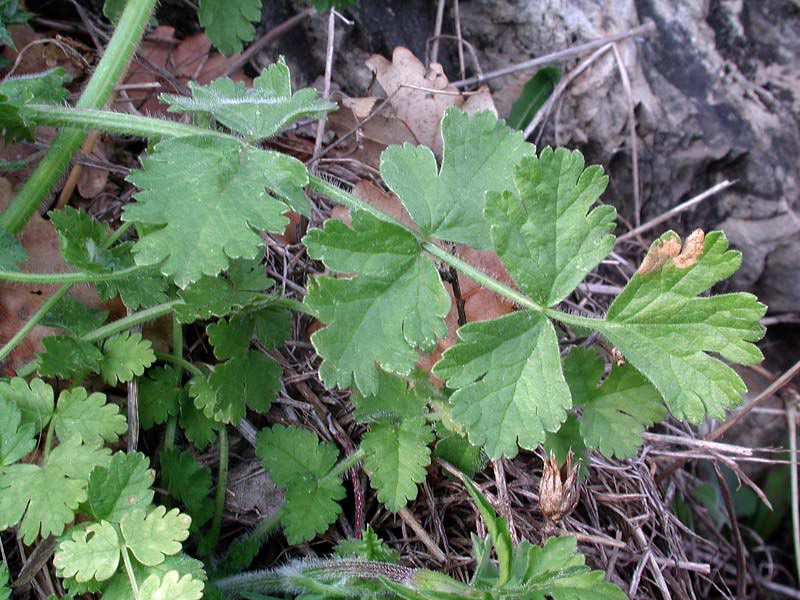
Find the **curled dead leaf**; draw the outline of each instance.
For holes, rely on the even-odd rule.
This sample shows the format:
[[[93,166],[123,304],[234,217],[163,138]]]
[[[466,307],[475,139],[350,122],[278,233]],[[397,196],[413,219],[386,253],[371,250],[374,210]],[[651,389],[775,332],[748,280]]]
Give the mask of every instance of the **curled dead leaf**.
[[[686,240],[686,244],[682,246],[680,239],[677,235],[671,235],[665,239],[654,242],[649,249],[638,270],[639,274],[643,275],[660,270],[670,259],[677,268],[682,269],[690,267],[696,263],[703,251],[704,233],[702,229],[696,229]]]

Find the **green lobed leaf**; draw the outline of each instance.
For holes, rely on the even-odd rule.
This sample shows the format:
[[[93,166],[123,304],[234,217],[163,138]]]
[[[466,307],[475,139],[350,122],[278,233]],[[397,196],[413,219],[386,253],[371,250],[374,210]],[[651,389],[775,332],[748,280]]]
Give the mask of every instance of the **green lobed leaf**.
[[[99,445],[105,442],[113,443],[117,441],[120,435],[127,431],[126,417],[119,413],[119,407],[115,404],[106,402],[106,395],[95,391],[91,395],[82,387],[63,391],[60,395],[53,420],[53,426],[60,441],[65,441],[76,435],[85,443],[89,445]]]
[[[142,307],[151,307],[168,301],[171,297],[169,293],[171,286],[170,282],[163,277],[156,266],[148,269],[144,269],[124,278],[97,282],[96,285],[99,296],[104,300],[109,300],[119,295],[126,307],[131,310],[136,310]],[[136,266],[132,250],[135,245],[131,242],[125,242],[114,246],[111,250],[115,271]]]
[[[341,511],[341,507],[339,503],[346,495],[344,487],[339,480],[328,481],[323,480],[315,482],[296,482],[287,489],[285,496],[285,510],[282,517],[285,535],[290,544],[298,544],[312,539],[318,534],[325,532],[336,519]]]
[[[149,369],[147,377],[143,377],[138,380],[139,390],[139,412],[140,424],[143,429],[148,429],[157,424],[164,424],[170,417],[178,414],[181,401],[182,389],[180,382],[181,378],[181,370],[176,367],[168,365]]]
[[[626,600],[628,596],[616,585],[604,581],[605,572],[601,571],[592,571],[586,566],[584,556],[577,552],[577,541],[573,536],[549,537],[543,546],[534,546],[524,540],[516,550],[511,579],[507,582],[506,588],[524,590],[519,597],[528,600]]]
[[[169,571],[161,579],[156,575],[150,575],[141,585],[139,592],[139,600],[200,600],[203,596],[204,583],[188,574],[181,577],[177,571]]]
[[[314,432],[296,427],[276,425],[271,428],[260,430],[257,436],[256,454],[261,458],[264,468],[269,471],[270,477],[277,485],[286,489],[284,509],[282,520],[287,538],[293,544],[311,539],[317,534],[325,531],[342,510],[338,503],[345,495],[344,487],[338,478],[324,479],[336,463],[338,451],[331,443],[320,442]]]
[[[248,313],[248,317],[252,319],[254,323],[254,333],[256,338],[263,347],[267,349],[273,349],[282,346],[286,340],[290,338],[292,331],[292,313],[288,310],[284,308],[276,306],[267,306],[267,307]]]
[[[189,82],[192,98],[161,94],[161,100],[169,104],[169,112],[184,113],[210,113],[216,120],[232,130],[242,134],[251,142],[273,136],[290,123],[302,117],[316,116],[326,111],[336,110],[337,104],[321,99],[313,88],[305,88],[292,94],[289,69],[282,57],[278,62],[265,69],[253,82],[252,88],[246,88],[243,82],[235,82],[227,78],[219,78],[206,85]]]
[[[151,487],[154,480],[154,473],[146,456],[139,452],[130,453],[116,452],[112,456],[108,467],[98,466],[90,474],[87,491],[86,512],[97,521],[105,520],[117,524],[126,513],[136,508],[144,510],[152,503],[154,493]]]
[[[135,578],[138,582],[142,582],[154,575],[160,578],[171,571],[175,571],[182,575],[190,574],[197,581],[204,581],[206,577],[202,563],[181,553],[165,557],[164,561],[158,565],[152,566],[143,565],[136,561],[132,561],[132,567]],[[99,591],[101,591],[103,600],[135,600],[131,588],[129,579],[125,569],[120,568],[111,579],[101,585]],[[83,591],[74,579],[65,578],[64,583],[68,590],[82,593]]]
[[[105,581],[113,576],[118,567],[120,559],[120,541],[114,527],[107,520],[82,526],[77,526],[72,529],[70,537],[60,542],[54,556],[54,564],[61,577],[74,577],[77,582],[86,582],[93,579],[97,581]]]
[[[107,319],[109,312],[88,307],[77,300],[68,296],[64,296],[44,315],[39,324],[43,326],[61,328],[72,335],[80,337],[100,327]]]
[[[39,378],[32,379],[29,383],[22,378],[16,377],[6,382],[0,380],[0,398],[9,400],[16,405],[20,412],[23,425],[29,423],[33,424],[37,433],[41,431],[50,422],[54,409],[54,395],[52,387]]]
[[[213,349],[215,357],[220,360],[226,360],[242,354],[248,350],[253,333],[254,323],[245,315],[237,314],[228,319],[221,319],[215,323],[209,324],[205,329]]]
[[[339,541],[334,548],[334,554],[341,557],[354,556],[365,560],[389,563],[397,563],[400,558],[400,553],[396,550],[390,547],[378,536],[368,523],[363,531],[360,539],[350,538]]]
[[[242,42],[250,42],[255,37],[255,28],[253,24],[261,20],[262,0],[200,0],[198,14],[198,19],[207,37],[220,52],[227,56],[240,52],[243,47]]]
[[[481,448],[470,444],[466,437],[458,434],[449,432],[442,427],[437,427],[437,441],[433,453],[433,455],[446,461],[471,478],[486,466],[487,460]]]
[[[0,270],[7,271],[18,271],[18,265],[27,261],[28,257],[27,252],[14,235],[0,226]]]
[[[162,484],[171,496],[183,503],[192,519],[192,527],[200,527],[211,518],[213,511],[213,501],[211,497],[212,478],[211,469],[207,466],[201,467],[196,461],[191,453],[174,448],[161,450],[160,457],[161,468],[160,477]]]
[[[180,395],[180,409],[179,425],[183,430],[186,437],[194,447],[201,450],[216,440],[220,426],[218,422],[206,416],[201,410],[196,407],[193,400],[187,392]]]
[[[41,375],[47,377],[58,377],[67,379],[72,375],[80,371],[86,370],[98,373],[103,356],[102,352],[93,344],[68,336],[50,336],[42,339],[42,344],[45,349],[45,353],[37,352],[38,364],[37,372]]]
[[[108,465],[110,450],[81,444],[78,437],[74,436],[53,449],[48,458],[42,466],[31,464],[16,464],[0,468],[0,531],[19,524],[19,537],[30,546],[38,536],[61,535],[65,525],[74,519],[74,514],[80,503],[86,499],[87,480],[91,471],[96,465]]]
[[[534,153],[534,146],[525,142],[520,132],[509,128],[488,111],[483,111],[470,116],[455,108],[449,108],[440,124],[444,143],[442,165],[439,171],[434,154],[424,146],[391,146],[381,154],[381,175],[388,186],[396,193],[424,236],[467,244],[478,249],[486,249],[490,247],[488,226],[482,215],[487,191],[501,192],[512,187],[512,174],[514,165],[520,158]]]
[[[266,276],[264,268],[260,264],[264,253],[260,253],[255,259],[245,260],[232,260],[225,277],[203,277],[198,281],[179,293],[185,304],[176,306],[175,311],[178,318],[182,323],[190,323],[196,320],[221,317],[256,303],[263,303],[265,296],[263,292],[272,287],[274,282]]]
[[[416,388],[411,388],[406,380],[383,371],[378,371],[379,385],[376,395],[366,396],[355,390],[350,400],[355,408],[353,417],[357,422],[368,423],[387,421],[397,422],[402,419],[422,416],[426,412],[425,400],[421,397]]]
[[[135,509],[126,513],[121,519],[120,527],[127,546],[136,557],[140,563],[151,566],[157,565],[164,561],[165,556],[177,554],[181,549],[181,542],[188,537],[191,518],[187,515],[180,513],[177,508],[168,512],[164,506],[157,506],[148,513],[141,509]]]
[[[36,440],[34,436],[36,432],[34,424],[29,422],[23,424],[21,412],[18,407],[10,400],[0,397],[0,466],[7,466],[16,462],[33,450],[36,446]]]
[[[267,411],[280,387],[281,368],[275,360],[260,351],[251,350],[236,356],[217,366],[208,380],[209,389],[214,394],[198,395],[195,399],[195,406],[203,410],[206,416],[222,423],[238,424],[245,415],[247,408],[260,412]]]
[[[320,442],[316,434],[308,430],[293,426],[274,425],[273,427],[260,430],[257,435],[256,453],[262,460],[263,465],[276,485],[287,489],[296,481],[315,480],[324,476],[330,471],[337,461],[338,451],[334,445],[326,442]]]
[[[613,368],[602,384],[597,385],[605,370],[604,361],[595,351],[576,347],[571,350],[565,361],[564,372],[571,391],[574,405],[583,405],[583,411],[580,423],[580,433],[588,448],[599,448],[604,455],[622,458],[634,456],[641,441],[640,435],[644,429],[665,418],[666,411],[659,393],[650,383],[629,364]]]
[[[110,227],[106,224],[95,220],[82,209],[77,210],[68,206],[62,209],[50,211],[48,215],[55,228],[59,238],[62,255],[67,262],[78,269],[98,272],[114,270],[115,265],[114,256],[110,250],[102,247],[105,241],[110,235]]]
[[[375,368],[376,363],[388,371],[408,375],[419,358],[415,347],[425,352],[433,351],[437,338],[446,336],[445,316],[449,310],[450,301],[434,265],[421,255],[418,243],[412,235],[398,226],[381,221],[364,212],[356,211],[352,217],[353,229],[338,221],[328,220],[323,230],[313,230],[304,238],[310,257],[323,260],[328,267],[340,273],[360,272],[359,276],[348,279],[317,277],[311,282],[305,301],[328,326],[312,335],[312,342],[323,361],[318,372],[328,387],[338,386],[343,389],[354,383],[363,394],[374,394],[378,388],[378,373]]]
[[[4,561],[0,561],[0,600],[8,600],[11,596],[12,591],[9,586],[10,573],[6,564]]]
[[[598,165],[584,169],[584,159],[580,152],[546,148],[538,155],[523,158],[514,169],[514,183],[519,195],[509,192],[487,194],[485,216],[491,227],[491,237],[496,253],[521,291],[543,306],[552,306],[568,296],[592,269],[607,256],[614,244],[613,230],[616,212],[612,206],[601,206],[589,211],[590,207],[605,190],[608,180]]]
[[[150,340],[143,340],[141,333],[126,332],[106,339],[103,345],[103,358],[100,364],[100,372],[105,382],[111,385],[121,382],[127,382],[132,380],[134,376],[141,376],[146,368],[150,366],[155,360],[155,355]]]
[[[557,67],[544,67],[536,72],[525,84],[519,96],[512,106],[507,122],[508,126],[517,129],[524,130],[547,100],[554,90],[561,77],[561,70]]]
[[[308,181],[306,169],[299,161],[284,154],[245,146],[238,141],[196,137],[183,137],[163,141],[156,145],[154,152],[142,160],[143,168],[130,174],[128,180],[142,190],[135,195],[137,202],[125,206],[124,220],[163,226],[139,239],[133,249],[137,265],[160,265],[161,271],[183,289],[204,275],[213,276],[228,268],[230,259],[257,257],[264,245],[257,230],[282,232],[288,220],[283,214],[287,209],[285,204],[269,194],[265,188],[284,198],[296,196]]]
[[[0,83],[0,136],[8,143],[17,140],[26,140],[33,141],[33,127],[25,121],[24,104],[33,102],[52,104],[62,104],[66,99],[69,92],[62,86],[71,79],[63,68],[59,67],[40,73],[7,78]],[[0,37],[3,33],[4,27],[0,26]]]
[[[707,297],[695,297],[735,272],[741,263],[741,253],[728,249],[728,241],[722,232],[714,231],[705,236],[700,254],[687,262],[686,255],[677,255],[681,247],[680,238],[673,232],[667,232],[654,242],[643,265],[612,304],[604,320],[592,324],[658,389],[674,417],[700,423],[706,415],[722,419],[725,409],[738,404],[746,387],[734,370],[707,353],[717,353],[729,361],[741,364],[755,364],[764,358],[755,344],[765,333],[759,321],[767,309],[753,295],[744,293],[723,294]]]
[[[459,342],[446,351],[434,368],[434,374],[446,381],[448,387],[456,390],[451,397],[452,417],[466,427],[471,442],[484,448],[490,459],[517,455],[517,445],[533,450],[544,440],[546,431],[555,431],[566,418],[571,403],[570,392],[563,375],[555,330],[548,318],[530,311],[520,311],[492,320],[469,323],[458,330]]]
[[[391,512],[396,512],[417,496],[417,485],[426,479],[426,468],[430,462],[430,450],[428,446],[434,439],[433,431],[422,417],[404,419],[399,423],[375,423],[363,437],[361,447],[365,451],[364,465],[370,476],[370,482],[378,492],[378,498]]]

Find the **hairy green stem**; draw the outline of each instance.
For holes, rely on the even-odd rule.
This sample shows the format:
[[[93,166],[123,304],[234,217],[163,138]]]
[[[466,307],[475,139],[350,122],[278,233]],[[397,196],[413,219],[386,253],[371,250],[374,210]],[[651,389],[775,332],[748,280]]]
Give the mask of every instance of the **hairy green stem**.
[[[103,248],[109,248],[113,246],[130,228],[134,226],[134,222],[123,222],[116,230],[112,232],[108,239],[103,243]]]
[[[545,308],[531,300],[531,299],[482,272],[476,268],[455,256],[444,250],[435,244],[430,242],[424,242],[422,246],[425,251],[445,263],[453,267],[474,281],[498,294],[527,309],[539,312],[543,312]]]
[[[80,338],[82,341],[93,342],[103,339],[122,332],[134,326],[139,325],[170,313],[176,306],[184,302],[181,300],[173,300],[132,314],[128,316],[98,328],[86,334]]]
[[[386,579],[410,588],[416,570],[395,564],[347,558],[343,559],[296,561],[276,570],[253,571],[227,577],[213,582],[218,589],[227,593],[238,594],[249,591],[273,593],[298,588],[306,591],[326,594],[326,597],[349,597],[358,596],[377,589],[371,581]]]
[[[244,144],[240,138],[218,131],[168,120],[103,110],[73,108],[42,104],[27,104],[21,109],[25,121],[39,125],[62,127],[78,127],[86,129],[95,129],[110,133],[139,136],[146,138],[170,138],[192,136],[202,136],[236,140]]]
[[[226,427],[223,423],[218,432],[219,457],[217,481],[215,496],[215,506],[211,524],[211,528],[205,545],[208,552],[211,553],[215,548],[219,538],[224,510],[227,485],[229,458],[229,447]]]
[[[30,273],[15,271],[0,271],[0,281],[8,281],[20,283],[37,283],[41,284],[94,283],[126,278],[150,267],[134,266],[128,268],[106,273],[75,272],[65,273]]]
[[[46,463],[49,457],[50,452],[52,447],[52,443],[54,434],[54,425],[52,418],[48,426],[42,456],[42,464]]]
[[[130,59],[137,47],[157,0],[128,0],[112,37],[96,69],[77,103],[77,107],[82,109],[99,108],[105,105],[112,93],[114,86],[125,70]],[[85,138],[88,128],[63,130],[54,141],[34,172],[0,218],[0,227],[16,234],[21,230],[63,173]]]
[[[365,455],[363,448],[359,447],[357,450],[337,463],[326,475],[321,478],[320,485],[328,482],[334,479],[338,479],[347,471],[363,459]]]

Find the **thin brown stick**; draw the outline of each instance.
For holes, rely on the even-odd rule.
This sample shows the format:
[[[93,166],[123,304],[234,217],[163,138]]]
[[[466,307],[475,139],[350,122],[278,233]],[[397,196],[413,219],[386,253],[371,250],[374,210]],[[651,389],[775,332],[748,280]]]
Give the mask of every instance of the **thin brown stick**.
[[[611,49],[611,44],[606,44],[597,50],[559,81],[554,90],[543,107],[539,109],[534,117],[525,129],[523,135],[526,140],[541,122],[547,118],[556,102],[569,84],[580,75],[599,58]]]
[[[426,547],[436,561],[440,563],[446,562],[446,556],[442,550],[438,547],[407,507],[399,509],[398,514],[401,518],[414,532],[419,538],[421,543]]]
[[[457,40],[457,46],[460,74],[462,80],[466,78],[463,40],[461,30],[461,26],[459,4],[459,0],[453,0],[454,14],[455,28]]]
[[[737,180],[725,180],[708,189],[684,202],[679,204],[656,217],[620,236],[616,240],[616,244],[638,236],[643,233],[652,229],[658,225],[687,210],[718,193],[730,187],[735,184]]]
[[[229,76],[247,64],[256,53],[271,43],[276,39],[299,24],[308,17],[316,13],[316,10],[312,7],[304,10],[275,27],[266,33],[253,43],[233,61],[229,64],[221,76]]]
[[[495,481],[497,488],[497,497],[499,510],[498,512],[507,518],[508,526],[512,541],[515,545],[519,543],[519,539],[514,522],[513,512],[512,512],[507,489],[505,472],[502,458],[491,461],[495,476]]]
[[[621,82],[628,101],[628,111],[629,131],[632,159],[632,171],[634,203],[634,221],[637,228],[641,223],[641,206],[639,172],[639,164],[638,141],[635,110],[635,102],[629,77],[627,70],[624,64],[617,44],[613,44],[612,48],[617,64]]]
[[[713,441],[719,438],[748,414],[760,403],[770,398],[792,380],[800,371],[800,360],[783,374],[724,423],[704,437],[708,441]]]
[[[737,567],[736,577],[737,585],[737,598],[746,598],[746,586],[747,564],[745,554],[745,549],[732,496],[727,484],[718,464],[714,461],[714,468],[718,483],[729,518],[729,522],[733,539],[733,545],[736,551]]]
[[[332,68],[335,38],[335,25],[336,15],[335,11],[331,9],[328,16],[328,29],[327,34],[326,59],[324,81],[324,86],[322,95],[324,99],[328,99],[330,92],[330,87],[332,75]],[[316,134],[313,157],[309,163],[313,166],[320,154],[322,145],[322,139],[324,134],[327,117],[323,114],[319,120]]]
[[[796,406],[796,399],[791,399],[786,406],[786,414],[789,433],[790,459],[790,470],[791,507],[792,525],[792,537],[793,541],[796,575],[800,580],[800,493],[798,489],[797,433]]]
[[[437,12],[435,21],[433,43],[431,50],[431,62],[438,62],[439,43],[442,29],[444,8],[446,0],[438,0]]]
[[[612,43],[638,36],[648,34],[655,30],[655,25],[651,20],[643,25],[624,32],[603,37],[581,44],[513,65],[487,72],[480,75],[451,83],[456,87],[466,87],[477,84],[499,77],[534,68],[567,60],[584,53]]]

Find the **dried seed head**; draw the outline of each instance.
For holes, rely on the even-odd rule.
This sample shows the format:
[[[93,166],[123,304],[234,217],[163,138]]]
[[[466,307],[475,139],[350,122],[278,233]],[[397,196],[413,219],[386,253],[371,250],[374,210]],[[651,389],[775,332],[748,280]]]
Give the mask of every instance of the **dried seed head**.
[[[579,499],[578,486],[578,473],[580,465],[580,461],[572,465],[573,453],[569,452],[565,466],[566,478],[562,480],[561,470],[554,454],[551,450],[549,457],[544,461],[543,474],[540,482],[539,497],[541,511],[550,524],[556,524],[571,513],[575,508]]]

